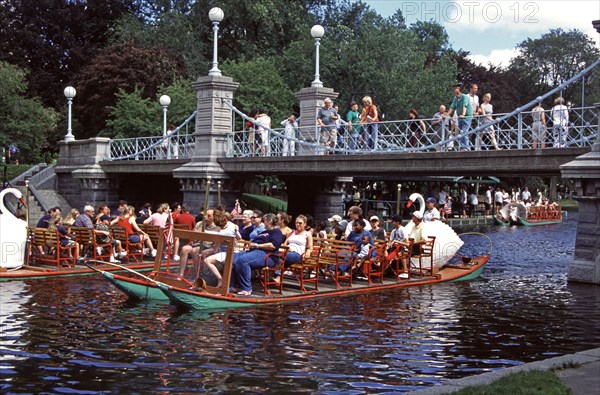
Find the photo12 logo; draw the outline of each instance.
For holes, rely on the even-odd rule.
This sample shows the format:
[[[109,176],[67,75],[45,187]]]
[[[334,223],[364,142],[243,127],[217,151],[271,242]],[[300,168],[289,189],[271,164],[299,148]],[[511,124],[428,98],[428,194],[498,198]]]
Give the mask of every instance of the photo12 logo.
[[[479,23],[483,22],[492,23],[498,23],[504,18],[508,18],[515,23],[539,23],[537,16],[539,12],[539,6],[537,2],[505,1],[416,1],[404,1],[400,8],[403,16],[407,19],[413,19],[425,21],[432,20],[442,23]]]

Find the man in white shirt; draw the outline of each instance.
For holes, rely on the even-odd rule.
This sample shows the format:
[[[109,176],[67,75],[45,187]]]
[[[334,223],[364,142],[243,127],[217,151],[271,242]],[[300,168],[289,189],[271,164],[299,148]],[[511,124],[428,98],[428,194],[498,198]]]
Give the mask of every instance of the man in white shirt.
[[[485,207],[484,214],[486,217],[490,215],[491,210],[492,206],[492,187],[490,187],[485,191],[484,196],[484,205]]]
[[[551,116],[553,123],[553,131],[554,147],[566,147],[566,139],[568,135],[568,122],[569,116],[568,111],[568,107],[563,104],[565,100],[561,97],[557,97],[554,101],[555,106],[551,110],[550,116]]]
[[[364,230],[370,231],[372,228],[369,222],[362,217],[362,209],[358,206],[353,206],[348,209],[348,213],[349,219],[345,232],[345,237],[347,238],[350,233],[353,229],[352,228],[352,224],[354,220],[361,219],[365,223]]]
[[[521,199],[524,204],[530,203],[531,201],[531,194],[527,187],[525,187],[521,194]]]

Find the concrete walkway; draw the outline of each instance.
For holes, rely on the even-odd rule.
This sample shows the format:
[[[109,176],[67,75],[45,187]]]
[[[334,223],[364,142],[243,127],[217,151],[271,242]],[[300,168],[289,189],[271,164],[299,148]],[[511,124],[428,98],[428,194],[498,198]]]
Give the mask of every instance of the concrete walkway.
[[[407,394],[416,395],[429,395],[450,394],[466,387],[477,385],[485,385],[504,377],[513,373],[534,370],[551,370],[556,371],[557,376],[572,390],[573,395],[581,395],[600,394],[600,348],[589,350],[525,364],[487,373],[455,380],[450,380],[441,385],[415,391],[408,392]]]

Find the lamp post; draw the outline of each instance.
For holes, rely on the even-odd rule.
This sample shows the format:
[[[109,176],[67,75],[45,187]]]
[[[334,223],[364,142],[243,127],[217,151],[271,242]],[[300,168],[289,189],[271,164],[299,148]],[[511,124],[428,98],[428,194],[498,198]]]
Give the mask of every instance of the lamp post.
[[[400,214],[401,210],[400,203],[401,205],[401,189],[402,185],[398,183],[397,188],[397,202],[396,213],[399,214]]]
[[[163,109],[163,137],[167,135],[167,108],[170,104],[171,102],[171,98],[167,95],[163,95],[159,98],[159,102]]]
[[[208,74],[210,76],[222,76],[221,72],[218,68],[217,51],[217,43],[218,37],[219,23],[223,20],[224,16],[224,12],[219,7],[215,7],[210,10],[208,15],[213,27],[213,65]]]
[[[69,86],[64,89],[64,94],[67,99],[68,109],[68,116],[67,133],[64,138],[65,142],[74,141],[75,139],[72,133],[71,115],[72,101],[76,94],[76,89],[71,86]]]
[[[319,54],[320,40],[324,35],[325,32],[323,27],[320,25],[314,25],[311,29],[311,36],[314,38],[315,42],[316,55],[315,60],[315,78],[310,87],[323,87],[323,83],[320,81],[319,66]]]

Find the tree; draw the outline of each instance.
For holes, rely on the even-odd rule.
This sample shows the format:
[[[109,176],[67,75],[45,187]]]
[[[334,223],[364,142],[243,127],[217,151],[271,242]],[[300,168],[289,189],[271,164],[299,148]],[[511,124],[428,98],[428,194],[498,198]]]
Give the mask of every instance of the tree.
[[[101,49],[105,45],[107,33],[116,19],[133,8],[133,0],[5,0],[0,2],[0,36],[11,39],[0,40],[0,59],[19,66],[28,71],[29,95],[39,96],[45,104],[58,108],[64,103],[62,92],[63,88],[73,81],[75,76]]]
[[[557,86],[573,77],[600,57],[600,51],[595,45],[592,39],[577,29],[566,31],[560,29],[551,29],[549,33],[544,34],[538,39],[529,38],[517,45],[520,54],[512,60],[509,69],[527,78],[534,80],[543,91]],[[571,97],[576,88],[571,86],[563,95]],[[595,79],[591,78],[585,83],[590,86],[594,85]]]
[[[83,70],[77,84],[78,88],[76,116],[82,127],[81,138],[97,136],[104,128],[110,112],[117,100],[115,94],[121,90],[126,93],[130,93],[139,88],[143,98],[155,97],[159,86],[164,83],[168,84],[175,80],[178,76],[183,74],[183,60],[161,48],[141,48],[125,44],[110,47],[102,52]]]
[[[141,88],[137,88],[132,92],[128,93],[121,90],[116,94],[117,100],[116,105],[110,108],[110,117],[107,121],[107,128],[102,132],[103,136],[114,138],[132,138],[162,134],[162,109],[158,100],[159,96],[163,94],[169,95],[171,99],[167,114],[167,122],[180,126],[195,110],[196,102],[195,93],[191,87],[191,81],[177,79],[170,85],[161,85],[155,98],[143,97]]]
[[[293,93],[283,79],[279,74],[277,62],[272,59],[264,58],[257,58],[252,60],[232,62],[228,61],[222,65],[224,74],[233,77],[240,85],[234,96],[234,105],[243,112],[248,113],[254,108],[262,108],[271,116],[273,127],[280,125],[278,121],[287,118],[297,105]]]
[[[54,110],[43,107],[39,99],[26,98],[27,86],[26,78],[28,74],[23,70],[13,65],[0,61],[0,123],[2,131],[0,135],[0,146],[6,147],[12,143],[16,143],[20,150],[21,162],[26,163],[31,163],[39,161],[41,157],[40,150],[41,146],[46,143],[48,134],[56,128],[56,114]]]

